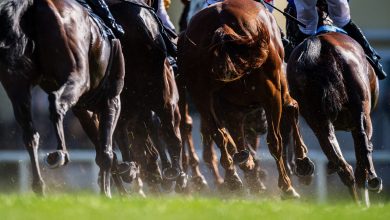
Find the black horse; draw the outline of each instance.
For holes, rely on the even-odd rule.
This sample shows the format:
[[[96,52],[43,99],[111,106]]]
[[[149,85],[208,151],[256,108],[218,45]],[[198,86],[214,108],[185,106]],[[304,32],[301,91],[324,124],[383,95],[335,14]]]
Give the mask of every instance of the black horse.
[[[37,153],[39,144],[39,135],[33,124],[31,113],[31,88],[38,85],[49,94],[49,102],[50,118],[54,126],[58,143],[57,151],[48,155],[46,160],[49,166],[56,167],[69,163],[69,157],[66,147],[63,128],[63,119],[67,111],[73,107],[79,114],[88,114],[88,111],[94,112],[100,120],[99,127],[96,161],[100,168],[100,182],[101,192],[111,197],[110,186],[111,171],[114,158],[112,147],[112,136],[120,111],[121,104],[119,95],[123,87],[124,77],[124,61],[119,41],[113,40],[112,42],[101,34],[99,27],[90,17],[84,8],[74,0],[55,1],[51,0],[5,0],[0,3],[0,79],[12,103],[16,120],[22,128],[24,142],[31,159],[33,179],[33,190],[38,193],[43,194],[45,185],[40,173]]]

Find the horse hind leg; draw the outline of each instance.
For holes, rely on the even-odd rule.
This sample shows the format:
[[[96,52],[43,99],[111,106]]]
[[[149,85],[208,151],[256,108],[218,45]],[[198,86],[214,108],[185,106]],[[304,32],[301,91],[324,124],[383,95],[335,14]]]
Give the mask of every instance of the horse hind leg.
[[[352,167],[347,163],[343,156],[338,143],[336,137],[333,125],[327,120],[322,121],[318,120],[314,121],[308,120],[307,121],[317,137],[321,147],[326,156],[331,163],[338,167],[337,172],[340,177],[342,181],[349,189],[351,195],[355,202],[359,202],[359,199],[357,189],[357,184],[356,184]]]
[[[286,171],[282,154],[283,149],[282,140],[280,132],[280,124],[282,109],[282,103],[281,96],[276,95],[270,96],[273,98],[264,103],[264,108],[266,113],[268,128],[267,141],[269,149],[271,154],[275,160],[279,174],[278,185],[282,192],[282,199],[295,199],[300,197],[293,187],[290,179]],[[274,89],[270,88],[265,91],[271,92]]]
[[[355,176],[356,182],[359,188],[366,190],[374,191],[379,193],[383,187],[381,178],[377,176],[372,159],[373,146],[370,140],[372,133],[372,127],[371,120],[369,114],[365,114],[363,111],[356,115],[356,120],[357,124],[356,128],[352,130],[352,134],[354,141],[355,147],[356,163]],[[369,204],[368,192],[364,192],[365,202],[368,207]]]
[[[45,184],[41,175],[38,159],[39,135],[34,126],[31,115],[31,85],[24,83],[19,83],[18,86],[10,86],[4,83],[4,87],[7,93],[10,98],[13,108],[15,119],[22,129],[23,135],[23,141],[28,152],[30,157],[32,173],[32,189],[36,194],[44,195],[45,191]]]
[[[168,147],[168,151],[171,159],[172,167],[163,171],[163,177],[169,179],[176,179],[176,185],[175,190],[178,192],[183,192],[187,187],[187,174],[183,172],[182,162],[181,158],[182,152],[182,143],[180,131],[180,115],[179,110],[176,105],[168,105],[162,109],[158,109],[156,112],[159,117],[161,121],[162,128],[164,140]]]
[[[208,184],[205,178],[200,171],[199,164],[199,158],[196,152],[193,141],[192,134],[192,120],[188,114],[188,112],[185,112],[187,113],[182,114],[185,118],[186,119],[181,121],[181,127],[180,125],[181,130],[183,145],[188,147],[188,161],[190,168],[191,166],[192,174],[191,181],[197,191],[200,191],[208,188]],[[183,151],[184,153],[184,148]]]

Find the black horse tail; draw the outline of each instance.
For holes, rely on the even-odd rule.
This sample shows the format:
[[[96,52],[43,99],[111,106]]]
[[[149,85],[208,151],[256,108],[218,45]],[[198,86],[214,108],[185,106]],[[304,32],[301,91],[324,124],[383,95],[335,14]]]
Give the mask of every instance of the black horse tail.
[[[7,67],[7,72],[12,73],[19,73],[23,70],[27,69],[31,67],[32,63],[26,54],[31,54],[33,50],[34,46],[32,41],[30,41],[22,27],[30,26],[27,23],[29,19],[23,17],[27,14],[28,9],[33,5],[33,0],[2,0],[0,4],[0,63]]]
[[[260,24],[256,33],[251,35],[241,36],[234,31],[231,27],[225,25],[217,29],[214,33],[210,50],[213,54],[213,60],[212,71],[216,79],[227,82],[236,80],[248,73],[253,69],[259,68],[265,61],[268,55],[268,47],[270,39],[269,34],[266,28],[263,24]]]
[[[320,108],[321,112],[330,117],[337,117],[337,115],[341,110],[348,99],[344,83],[343,72],[340,55],[336,53],[326,41],[322,41],[317,37],[310,37],[300,46],[302,50],[299,55],[297,63],[298,65],[297,72],[305,73],[306,82],[305,85],[305,95],[303,95],[311,100],[305,100],[312,105]]]

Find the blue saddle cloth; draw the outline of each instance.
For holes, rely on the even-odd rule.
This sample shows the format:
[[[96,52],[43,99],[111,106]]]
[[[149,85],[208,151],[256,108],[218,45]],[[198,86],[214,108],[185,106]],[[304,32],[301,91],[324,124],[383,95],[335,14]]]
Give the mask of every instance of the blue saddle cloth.
[[[318,27],[318,28],[315,34],[313,35],[317,35],[325,33],[334,32],[340,33],[348,35],[348,33],[344,30],[335,26],[331,25],[325,25]]]

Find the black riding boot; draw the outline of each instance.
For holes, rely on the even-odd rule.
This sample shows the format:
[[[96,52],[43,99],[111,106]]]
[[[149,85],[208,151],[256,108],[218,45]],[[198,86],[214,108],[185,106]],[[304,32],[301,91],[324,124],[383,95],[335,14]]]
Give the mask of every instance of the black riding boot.
[[[294,48],[294,45],[287,39],[285,35],[282,31],[283,30],[280,30],[281,36],[281,40],[283,44],[285,55],[284,59],[285,61],[286,62],[287,62]]]
[[[122,26],[117,23],[116,22],[107,5],[104,0],[88,0],[89,3],[94,13],[96,13],[106,24],[114,33],[116,37],[120,37],[124,35],[124,31],[122,27]]]
[[[363,33],[357,25],[352,22],[352,19],[347,25],[342,28],[348,33],[348,35],[351,37],[355,40],[361,45],[365,52],[368,60],[370,62],[374,69],[379,80],[385,79],[387,75],[384,70],[381,64],[379,63],[380,57],[374,49],[369,43]]]

